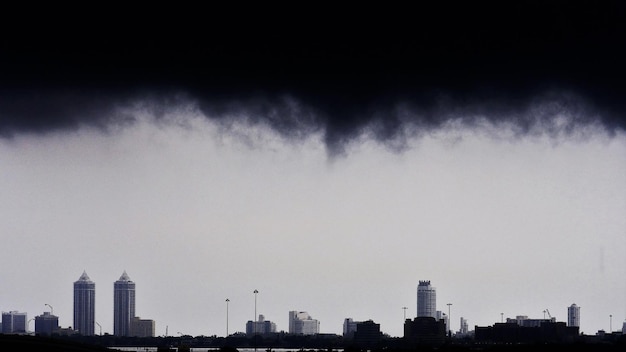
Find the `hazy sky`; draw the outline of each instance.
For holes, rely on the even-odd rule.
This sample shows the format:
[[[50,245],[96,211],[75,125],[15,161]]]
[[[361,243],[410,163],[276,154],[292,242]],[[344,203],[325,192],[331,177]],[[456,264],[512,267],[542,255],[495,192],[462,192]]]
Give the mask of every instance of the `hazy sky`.
[[[581,331],[591,335],[601,329],[619,329],[626,318],[626,127],[623,80],[624,6],[608,2],[605,8],[580,10],[556,3],[539,11],[532,27],[517,28],[523,17],[502,16],[489,22],[468,20],[461,11],[434,17],[452,21],[436,30],[421,21],[381,28],[347,26],[345,32],[317,31],[303,25],[295,33],[278,26],[244,35],[198,34],[200,23],[175,31],[154,27],[125,33],[94,30],[92,42],[74,40],[65,28],[31,37],[2,41],[0,67],[0,230],[2,254],[0,261],[0,311],[26,311],[30,319],[53,307],[62,327],[73,326],[73,284],[85,270],[96,285],[96,319],[105,334],[113,331],[113,284],[125,270],[136,284],[138,317],[156,320],[156,334],[226,335],[226,298],[229,302],[229,332],[245,331],[245,322],[254,318],[256,288],[258,313],[277,324],[278,330],[288,330],[288,310],[303,310],[320,321],[320,332],[341,334],[343,319],[374,320],[387,335],[403,336],[403,315],[415,317],[417,282],[428,279],[437,290],[437,308],[445,312],[451,302],[452,330],[459,330],[459,316],[467,319],[471,329],[519,315],[542,319],[546,309],[559,321],[567,321],[567,307],[574,303],[581,307]],[[505,12],[525,10],[522,4]]]

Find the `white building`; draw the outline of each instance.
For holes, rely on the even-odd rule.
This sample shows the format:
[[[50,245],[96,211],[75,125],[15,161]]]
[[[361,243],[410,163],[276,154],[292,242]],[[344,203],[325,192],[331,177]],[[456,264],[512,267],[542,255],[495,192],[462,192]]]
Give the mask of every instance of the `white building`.
[[[289,311],[289,334],[308,335],[313,335],[319,333],[319,328],[320,324],[318,320],[312,318],[307,312],[303,311]]]
[[[436,291],[435,287],[431,286],[429,281],[420,281],[417,290],[417,317],[432,317],[437,319],[436,302]]]
[[[575,304],[570,305],[567,310],[568,314],[567,322],[567,326],[576,327],[580,327],[580,308]]]

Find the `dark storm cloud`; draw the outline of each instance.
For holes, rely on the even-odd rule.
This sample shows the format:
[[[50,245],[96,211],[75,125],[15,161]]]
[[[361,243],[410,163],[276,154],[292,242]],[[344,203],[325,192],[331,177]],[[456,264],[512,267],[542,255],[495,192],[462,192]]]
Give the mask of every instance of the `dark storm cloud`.
[[[248,123],[268,125],[284,136],[298,138],[321,131],[330,150],[340,151],[343,145],[366,132],[379,140],[397,142],[407,137],[407,129],[417,133],[439,128],[454,120],[470,126],[482,118],[496,125],[509,123],[521,134],[544,128],[548,134],[555,128],[568,130],[598,122],[610,133],[625,129],[626,33],[626,7],[621,3],[530,2],[495,4],[484,3],[449,3],[413,9],[391,8],[349,12],[323,11],[320,17],[304,15],[292,8],[289,16],[226,16],[218,21],[219,12],[209,19],[199,15],[174,24],[157,17],[93,23],[93,18],[68,27],[51,26],[33,34],[2,38],[0,65],[0,135],[5,137],[25,132],[36,133],[77,128],[85,124],[99,126],[133,120],[132,116],[116,115],[117,108],[148,97],[156,113],[179,101],[172,97],[183,95],[195,102],[206,116],[226,124],[244,116]],[[554,123],[556,116],[569,115],[566,125]]]

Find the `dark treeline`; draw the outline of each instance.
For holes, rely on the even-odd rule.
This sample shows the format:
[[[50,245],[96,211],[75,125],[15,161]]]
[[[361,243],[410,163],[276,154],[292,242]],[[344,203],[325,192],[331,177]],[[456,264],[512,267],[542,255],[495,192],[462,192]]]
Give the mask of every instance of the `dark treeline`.
[[[374,345],[365,346],[346,339],[339,335],[328,334],[308,335],[293,335],[282,333],[250,337],[244,335],[227,337],[202,336],[134,337],[122,337],[105,334],[97,336],[65,335],[41,336],[0,334],[0,351],[23,351],[30,350],[75,352],[102,351],[114,351],[116,347],[156,347],[164,351],[188,351],[192,349],[205,349],[211,351],[235,352],[239,349],[249,349],[253,348],[268,352],[274,349],[290,349],[304,351],[337,351],[342,350],[346,352],[372,351],[401,352],[438,350],[439,351],[553,351],[557,349],[592,351],[624,351],[626,347],[626,335],[619,335],[601,339],[583,339],[570,343],[480,343],[468,338],[463,339],[449,338],[442,344],[433,345],[429,344],[408,345],[403,338],[393,337],[385,337]]]

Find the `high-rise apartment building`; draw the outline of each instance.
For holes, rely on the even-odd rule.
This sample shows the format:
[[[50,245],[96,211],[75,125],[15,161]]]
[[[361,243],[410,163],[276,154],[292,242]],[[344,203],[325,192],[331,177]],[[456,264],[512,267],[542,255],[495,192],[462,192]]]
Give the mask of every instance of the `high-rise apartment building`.
[[[419,281],[417,289],[417,317],[430,317],[437,318],[436,303],[436,291],[435,287],[431,286],[430,281]]]
[[[308,335],[313,335],[319,333],[319,321],[311,317],[307,312],[301,311],[289,311],[289,334]]]
[[[114,336],[131,336],[131,323],[135,315],[135,284],[129,277],[125,271],[124,271],[120,278],[114,282]]]
[[[567,326],[576,327],[580,327],[580,308],[575,304],[570,305],[567,310],[568,313]]]
[[[84,271],[78,280],[74,282],[74,316],[73,320],[74,324],[74,330],[83,335],[88,336],[94,335],[95,327],[95,284]]]
[[[11,311],[7,312],[2,312],[2,334],[19,334],[27,332],[27,314],[16,311]]]

